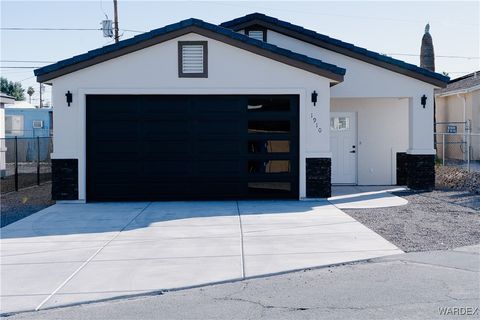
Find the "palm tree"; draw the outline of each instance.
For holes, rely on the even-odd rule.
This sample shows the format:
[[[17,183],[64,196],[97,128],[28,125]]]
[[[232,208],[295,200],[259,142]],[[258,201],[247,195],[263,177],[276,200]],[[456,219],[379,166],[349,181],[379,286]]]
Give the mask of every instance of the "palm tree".
[[[33,94],[34,94],[35,91],[33,87],[31,86],[29,86],[27,90],[27,94],[29,95],[29,103],[31,103],[31,99]]]

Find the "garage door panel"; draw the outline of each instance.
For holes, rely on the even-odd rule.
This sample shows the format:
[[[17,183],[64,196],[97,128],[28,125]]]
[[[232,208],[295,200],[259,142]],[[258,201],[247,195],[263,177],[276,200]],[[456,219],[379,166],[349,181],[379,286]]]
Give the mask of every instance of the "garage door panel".
[[[220,96],[128,95],[122,96],[87,96],[87,200],[150,200],[173,199],[211,199],[298,197],[298,97],[282,96],[279,101],[261,96],[259,101],[264,104],[260,112],[250,112],[247,104],[250,98],[246,96]],[[252,160],[267,164],[254,166],[258,172],[249,172]]]
[[[94,149],[97,154],[105,154],[110,157],[114,157],[115,155],[119,155],[136,154],[139,150],[134,146],[129,145],[126,140],[118,141],[120,140],[98,140]],[[134,141],[134,139],[131,139],[130,142]]]
[[[149,200],[155,198],[162,199],[167,192],[171,198],[179,198],[179,195],[191,193],[187,188],[189,187],[187,183],[183,184],[173,184],[169,185],[161,184],[146,184],[141,188],[132,188],[130,184],[109,184],[99,185],[97,190],[92,190],[97,196],[99,198],[106,200],[124,201],[127,200]]]
[[[229,196],[235,198],[240,194],[244,194],[245,191],[241,185],[235,182],[205,182],[200,184],[201,188],[197,191],[201,197],[207,198],[211,198],[213,196]]]
[[[166,119],[161,121],[153,121],[149,120],[142,123],[141,127],[144,138],[153,137],[158,137],[166,134],[171,135],[178,135],[176,134],[184,135],[189,134],[191,130],[191,126],[188,122],[180,120],[170,120]]]
[[[171,177],[178,178],[185,177],[189,177],[193,174],[192,163],[188,158],[184,158],[186,159],[183,161],[175,159],[171,161],[152,161],[150,158],[149,161],[145,163],[143,172],[148,179],[153,179],[160,180],[165,179]]]
[[[100,158],[97,163],[89,169],[96,173],[100,173],[95,180],[97,180],[103,177],[108,180],[117,177],[121,178],[126,177],[126,174],[130,174],[134,177],[138,176],[142,170],[142,165],[135,165],[136,161],[132,161],[129,159],[122,159],[122,161],[102,161]]]
[[[141,107],[142,113],[147,114],[151,117],[165,117],[182,115],[186,113],[189,109],[190,103],[184,99],[165,98],[165,101],[160,101],[157,99],[153,98],[153,100],[147,99],[141,102]]]
[[[225,120],[209,120],[199,121],[195,123],[195,131],[197,135],[211,134],[215,134],[219,135],[223,134],[228,135],[238,135],[240,131],[244,128],[241,123],[239,123],[237,119],[231,119]]]
[[[204,139],[200,141],[196,144],[197,148],[197,152],[199,156],[225,155],[226,156],[238,155],[239,153],[244,152],[245,147],[240,139],[229,139],[226,137],[223,138],[227,141],[223,141],[218,139]]]
[[[200,118],[207,114],[238,114],[243,112],[242,108],[244,105],[243,98],[239,96],[216,96],[214,100],[211,96],[197,96],[193,102],[193,109],[202,109],[202,114],[199,115]]]
[[[96,161],[99,165],[94,166],[98,169],[103,164],[106,166],[120,166],[124,163],[130,165],[131,167],[133,163],[137,163],[141,160],[142,154],[139,152],[134,151],[130,152],[107,152],[97,151]],[[120,161],[112,160],[112,158],[118,158],[122,160]]]
[[[195,161],[196,171],[199,176],[211,177],[215,175],[214,179],[218,179],[229,180],[225,177],[226,175],[233,176],[243,176],[245,171],[243,165],[243,161],[237,159],[227,160],[223,160],[203,159],[199,158]]]
[[[132,121],[122,121],[120,122],[115,122],[95,123],[91,133],[100,137],[107,137],[111,135],[111,132],[115,132],[116,136],[111,138],[117,139],[115,140],[121,139],[125,137],[135,137],[138,133],[138,128],[134,125],[132,125]]]
[[[165,141],[151,140],[144,143],[142,150],[143,158],[147,161],[156,161],[168,158],[172,158],[176,159],[179,157],[189,155],[192,151],[190,146],[188,140],[171,142],[169,141]]]
[[[89,105],[98,106],[102,106],[98,108],[94,107],[90,108],[89,113],[101,118],[107,115],[114,115],[118,116],[123,115],[132,115],[132,107],[135,107],[137,104],[137,99],[135,99],[135,96],[126,96],[104,95],[90,95],[87,97]]]

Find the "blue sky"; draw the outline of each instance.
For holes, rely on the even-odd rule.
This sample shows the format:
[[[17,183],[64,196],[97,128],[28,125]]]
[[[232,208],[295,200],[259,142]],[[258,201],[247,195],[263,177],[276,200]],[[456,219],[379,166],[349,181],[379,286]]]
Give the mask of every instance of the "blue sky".
[[[438,72],[447,71],[452,78],[480,69],[480,49],[479,2],[444,1],[440,2],[388,1],[377,2],[355,1],[305,1],[218,1],[214,2],[196,1],[129,1],[119,0],[120,29],[147,31],[187,18],[194,17],[213,23],[218,23],[254,12],[261,12],[345,41],[418,65],[421,39],[426,22],[430,22],[436,56],[436,68]],[[46,65],[48,63],[6,62],[12,60],[58,61],[113,42],[103,37],[100,30],[68,31],[14,31],[1,29],[0,73],[11,80],[21,81],[25,88],[31,85],[39,91],[31,69],[12,69],[4,67],[18,66],[25,67]],[[106,14],[113,19],[113,0],[93,1],[1,1],[1,28],[19,27],[28,28],[75,28],[98,29]],[[123,40],[139,33],[130,31],[123,31]],[[33,101],[38,101],[37,93]],[[471,58],[453,58],[458,56]]]

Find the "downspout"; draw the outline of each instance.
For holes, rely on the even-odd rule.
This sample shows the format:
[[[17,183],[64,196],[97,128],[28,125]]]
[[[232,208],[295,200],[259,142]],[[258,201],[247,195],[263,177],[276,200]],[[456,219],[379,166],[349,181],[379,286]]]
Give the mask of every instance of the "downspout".
[[[463,134],[464,132],[463,140],[465,141],[467,150],[466,154],[467,158],[466,160],[468,161],[469,155],[469,146],[466,140],[467,138],[467,133],[466,133],[468,129],[467,125],[466,112],[466,94],[465,92],[463,93],[457,93],[457,97],[463,101],[463,114],[464,130]],[[463,100],[461,96],[461,95],[463,94]]]
[[[458,98],[462,99],[463,103],[463,122],[465,123],[465,127],[466,127],[466,96],[464,92],[460,93],[458,93],[456,94]],[[463,100],[461,97],[462,93],[463,95]],[[464,128],[464,132],[465,130],[466,128]]]

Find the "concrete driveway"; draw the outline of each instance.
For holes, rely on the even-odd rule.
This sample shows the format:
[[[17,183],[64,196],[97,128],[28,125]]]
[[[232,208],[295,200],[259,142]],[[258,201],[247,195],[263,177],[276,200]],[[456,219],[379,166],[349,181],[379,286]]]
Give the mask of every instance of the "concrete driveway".
[[[3,314],[29,310],[42,309],[90,301],[149,293],[162,290],[177,289],[244,279],[301,269],[403,253],[399,249],[328,202],[323,201],[226,201],[220,202],[98,203],[92,204],[57,204],[1,229],[1,310]]]

